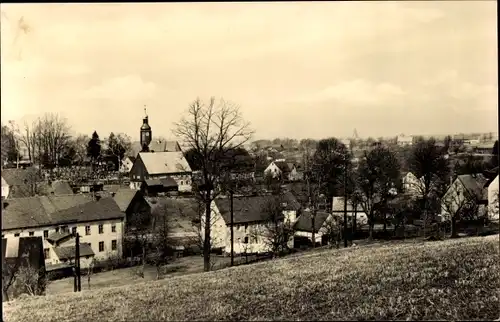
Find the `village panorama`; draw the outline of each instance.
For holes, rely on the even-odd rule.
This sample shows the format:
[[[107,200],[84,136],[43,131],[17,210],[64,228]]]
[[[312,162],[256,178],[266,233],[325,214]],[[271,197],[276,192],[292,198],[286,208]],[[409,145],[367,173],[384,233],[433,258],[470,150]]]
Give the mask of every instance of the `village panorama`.
[[[132,87],[119,92],[130,99],[117,101],[124,109],[114,109],[113,120],[105,110],[113,98],[95,98],[97,109],[78,111],[81,122],[65,112],[41,110],[25,122],[2,106],[1,144],[2,294],[5,321],[40,320],[48,321],[283,320],[442,320],[497,320],[500,282],[498,133],[480,124],[484,131],[460,130],[452,113],[438,123],[432,117],[410,119],[423,130],[385,130],[405,128],[379,122],[378,114],[416,113],[417,109],[399,110],[382,107],[362,107],[375,120],[364,124],[347,121],[359,117],[359,104],[377,106],[365,81],[356,81],[331,90],[334,127],[324,124],[304,109],[266,111],[261,121],[251,113],[255,107],[235,90],[235,98],[192,93],[176,107],[180,114],[169,112],[169,97],[153,90],[135,98]],[[398,92],[386,82],[375,89],[380,100],[403,95],[403,106],[413,94]],[[25,38],[37,30],[26,16],[17,23]],[[449,133],[432,135],[436,124],[449,123]],[[164,107],[150,103],[155,95],[168,103]],[[442,78],[440,87],[457,83],[456,78]],[[470,89],[472,85],[454,91],[452,104],[457,104],[458,92]],[[344,99],[351,109],[338,107]],[[249,79],[253,73],[240,66]],[[420,114],[435,113],[419,107]],[[465,104],[469,108],[471,90]],[[428,97],[418,92],[418,100]],[[340,132],[335,126],[350,128]]]

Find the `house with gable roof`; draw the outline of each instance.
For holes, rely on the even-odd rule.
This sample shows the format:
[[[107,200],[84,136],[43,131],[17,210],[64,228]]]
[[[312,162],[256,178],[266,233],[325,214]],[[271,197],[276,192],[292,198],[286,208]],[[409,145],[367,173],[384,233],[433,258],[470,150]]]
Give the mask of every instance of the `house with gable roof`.
[[[271,162],[268,167],[264,171],[264,175],[270,175],[274,178],[280,178],[289,181],[297,181],[302,179],[302,175],[298,170],[298,168],[295,163],[289,162],[284,161],[286,160],[277,160]]]
[[[249,253],[265,253],[270,251],[269,244],[266,240],[265,234],[260,234],[269,222],[269,215],[265,210],[265,205],[276,197],[271,195],[262,195],[258,196],[233,197],[233,222],[234,254]],[[211,235],[212,241],[212,248],[217,249],[222,249],[223,252],[229,253],[231,248],[231,223],[230,198],[218,198],[212,204],[212,217],[213,223]],[[294,223],[299,215],[302,207],[290,192],[283,193],[283,222]],[[293,237],[289,242],[289,247],[293,247]],[[204,223],[204,211],[201,215],[201,222]],[[203,236],[203,223],[200,228]]]
[[[192,171],[182,152],[157,152],[153,153],[147,152],[142,152],[138,154],[130,173],[130,185],[132,189],[140,189],[143,183],[147,182],[147,180],[155,180],[171,178],[177,183],[178,190],[182,192],[190,192],[192,188]]]
[[[96,260],[105,260],[112,256],[122,257],[122,244],[125,219],[125,215],[112,197],[108,197],[95,199],[88,195],[76,194],[77,195],[53,196],[41,196],[2,200],[2,238],[9,240],[13,238],[38,236],[42,238],[46,264],[48,268],[52,265],[66,264],[59,257],[56,248],[70,246],[71,242],[62,246],[62,242],[67,242],[67,234],[79,233],[81,245],[87,243],[95,255]],[[56,233],[64,233],[62,237]]]

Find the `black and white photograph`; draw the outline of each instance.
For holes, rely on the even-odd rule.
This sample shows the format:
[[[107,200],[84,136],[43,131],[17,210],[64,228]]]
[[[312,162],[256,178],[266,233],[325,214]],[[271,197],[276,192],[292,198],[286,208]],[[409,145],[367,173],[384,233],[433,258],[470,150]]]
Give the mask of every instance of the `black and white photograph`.
[[[497,1],[381,1],[317,1],[94,3],[1,3],[1,144],[2,322],[126,321],[500,321],[500,268]]]

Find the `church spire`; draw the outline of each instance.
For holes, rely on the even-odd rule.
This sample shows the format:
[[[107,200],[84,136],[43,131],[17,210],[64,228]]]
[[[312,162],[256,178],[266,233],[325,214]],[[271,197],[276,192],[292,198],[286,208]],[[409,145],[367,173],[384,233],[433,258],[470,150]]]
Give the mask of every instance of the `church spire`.
[[[144,104],[144,108],[145,116],[143,120],[143,123],[140,130],[140,141],[143,153],[144,152],[146,152],[149,145],[152,139],[152,131],[148,121],[148,117],[146,107]]]

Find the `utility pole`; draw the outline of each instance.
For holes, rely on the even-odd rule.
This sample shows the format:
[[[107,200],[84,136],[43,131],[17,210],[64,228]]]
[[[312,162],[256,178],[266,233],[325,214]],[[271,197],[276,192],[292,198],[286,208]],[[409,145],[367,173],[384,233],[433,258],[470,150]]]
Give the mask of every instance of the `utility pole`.
[[[234,231],[233,227],[234,215],[233,202],[233,198],[234,192],[232,188],[230,190],[230,206],[231,218],[230,222],[231,234],[231,266],[234,266]]]
[[[347,226],[348,228],[347,223],[347,156],[344,161],[344,247],[348,247],[347,234],[348,231]]]
[[[80,292],[81,290],[81,281],[80,262],[80,248],[79,250],[80,243],[79,239],[80,237],[78,233],[76,233],[76,242],[75,259],[76,269],[77,287],[77,291]]]

